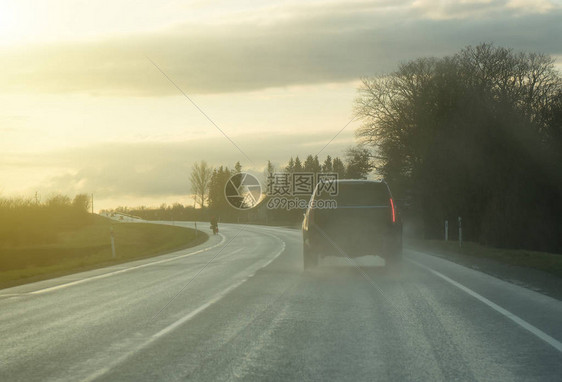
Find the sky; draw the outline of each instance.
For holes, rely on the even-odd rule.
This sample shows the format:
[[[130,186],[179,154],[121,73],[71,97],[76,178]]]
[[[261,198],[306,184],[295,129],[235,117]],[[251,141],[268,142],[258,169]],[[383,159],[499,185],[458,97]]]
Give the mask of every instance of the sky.
[[[361,77],[383,75],[396,69],[399,64],[415,58],[453,54],[466,46],[487,42],[517,50],[549,54],[557,59],[557,68],[562,68],[562,2],[549,0],[377,1],[243,1],[41,0],[0,0],[0,197],[63,194],[94,193],[96,210],[121,206],[157,206],[163,203],[192,204],[189,174],[194,161],[205,160],[213,166],[225,165],[232,167],[239,160],[245,169],[261,172],[269,159],[280,169],[290,156],[314,154],[342,156],[346,148],[355,144],[354,130],[362,123],[354,120],[334,139],[337,133],[353,119],[353,105]],[[237,145],[232,144],[216,126]]]

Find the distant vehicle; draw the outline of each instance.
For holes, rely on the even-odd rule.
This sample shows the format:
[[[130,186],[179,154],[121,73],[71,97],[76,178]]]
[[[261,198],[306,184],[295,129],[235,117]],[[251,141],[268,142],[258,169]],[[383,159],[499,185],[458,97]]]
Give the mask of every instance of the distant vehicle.
[[[210,221],[210,228],[213,232],[214,235],[217,235],[219,230],[218,229],[218,220],[217,218],[213,216]]]
[[[217,235],[219,231],[218,226],[219,225],[211,225],[210,227],[214,235]]]
[[[320,183],[316,188],[311,198],[309,206],[305,214],[303,224],[303,256],[305,269],[317,266],[320,259],[327,256],[354,257],[369,255],[377,255],[384,258],[387,267],[396,267],[401,263],[402,255],[402,224],[388,185],[385,181],[349,180],[337,180],[337,195],[331,196],[326,191],[320,192]],[[331,208],[322,208],[330,205],[329,200],[333,202]]]

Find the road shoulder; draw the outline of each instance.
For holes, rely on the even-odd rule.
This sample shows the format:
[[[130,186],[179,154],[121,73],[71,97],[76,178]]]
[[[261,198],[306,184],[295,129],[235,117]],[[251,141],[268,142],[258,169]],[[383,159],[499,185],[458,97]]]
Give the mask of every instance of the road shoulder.
[[[500,262],[493,259],[478,257],[440,250],[421,248],[408,243],[405,248],[419,251],[429,255],[441,258],[487,274],[497,278],[532,290],[562,301],[562,279],[546,272],[531,268],[506,264]]]

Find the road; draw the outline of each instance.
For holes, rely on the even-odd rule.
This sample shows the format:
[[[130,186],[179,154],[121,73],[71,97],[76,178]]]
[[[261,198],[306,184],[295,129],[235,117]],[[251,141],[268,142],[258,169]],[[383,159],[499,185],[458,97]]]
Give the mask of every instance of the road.
[[[198,247],[158,257],[17,287],[0,291],[0,381],[213,381],[218,380],[271,381],[377,380],[386,381],[562,381],[562,302],[447,261],[413,250],[406,250],[406,260],[401,274],[389,273],[376,266],[377,258],[363,258],[352,264],[345,259],[327,258],[316,270],[302,272],[301,232],[292,229],[234,225],[221,225],[221,234]]]

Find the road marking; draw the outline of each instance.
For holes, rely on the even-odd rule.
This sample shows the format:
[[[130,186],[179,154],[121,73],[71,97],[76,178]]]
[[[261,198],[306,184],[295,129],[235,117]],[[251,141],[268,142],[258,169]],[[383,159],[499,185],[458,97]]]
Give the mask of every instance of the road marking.
[[[123,362],[131,356],[147,347],[161,337],[167,334],[186,322],[190,320],[203,311],[220,300],[228,293],[245,282],[248,278],[245,278],[239,282],[235,283],[211,298],[208,302],[200,306],[185,316],[150,337],[144,342],[130,351],[115,360],[112,364],[101,369],[90,375],[86,378],[81,381],[83,382],[90,382],[96,380],[110,371],[115,367]]]
[[[530,332],[550,345],[560,352],[562,352],[562,343],[514,314],[505,309],[465,286],[438,272],[429,267],[411,259],[405,259],[429,271],[439,277],[448,282],[487,305],[493,309],[511,320],[526,330]]]
[[[191,319],[201,312],[222,299],[226,295],[230,292],[238,287],[246,281],[250,277],[247,277],[230,286],[215,296],[210,300],[185,316],[175,322],[171,324],[152,336],[153,340],[157,339],[167,334]],[[153,341],[152,340],[143,345],[146,346]]]
[[[233,290],[245,282],[250,278],[254,276],[256,272],[266,267],[282,253],[285,249],[285,242],[282,242],[282,247],[271,259],[258,269],[238,282],[230,286],[221,292],[216,295],[209,301],[182,318],[178,320],[154,335],[153,334],[153,338],[158,338],[172,331],[184,323],[188,321],[207,308],[217,302]],[[231,253],[232,254],[236,253],[242,250],[241,248]]]
[[[204,248],[196,251],[166,259],[160,260],[139,265],[127,268],[90,277],[54,286],[26,293],[32,295],[41,294],[57,290],[91,281],[108,277],[138,269],[168,262],[173,261],[197,254],[208,251],[217,247],[223,244],[226,239],[225,235],[219,234],[222,238],[220,242],[210,247]]]
[[[210,300],[189,313],[148,338],[149,339],[117,359],[110,365],[98,370],[93,374],[81,380],[84,382],[89,382],[99,378],[106,374],[112,369],[123,362],[134,354],[142,350],[163,336],[171,332],[183,324],[189,321],[202,312],[225,297],[229,293],[241,285],[253,276],[258,271],[266,267],[280,255],[285,251],[286,243],[277,237],[276,238],[281,241],[282,245],[281,249],[268,261],[262,266],[252,273],[213,296]],[[270,234],[270,236],[275,236]]]

